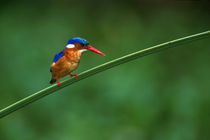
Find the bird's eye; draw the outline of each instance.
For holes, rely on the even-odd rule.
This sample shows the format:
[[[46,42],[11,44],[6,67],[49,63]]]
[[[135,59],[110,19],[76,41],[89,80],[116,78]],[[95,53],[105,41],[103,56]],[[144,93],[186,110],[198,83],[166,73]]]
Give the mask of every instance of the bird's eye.
[[[80,43],[83,48],[84,44],[82,43]]]

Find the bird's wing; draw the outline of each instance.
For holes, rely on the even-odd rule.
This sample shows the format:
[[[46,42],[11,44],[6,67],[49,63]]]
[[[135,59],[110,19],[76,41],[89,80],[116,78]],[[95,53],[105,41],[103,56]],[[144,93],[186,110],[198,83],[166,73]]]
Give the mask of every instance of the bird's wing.
[[[57,53],[58,54],[55,54],[53,61],[55,63],[62,57],[64,56],[64,52],[62,52],[65,50],[61,50],[63,51]]]
[[[53,63],[56,63],[60,58],[64,56],[64,51],[63,53],[64,49],[60,52],[59,52],[56,54],[55,55],[53,59]],[[50,68],[50,72],[52,72],[52,68]]]

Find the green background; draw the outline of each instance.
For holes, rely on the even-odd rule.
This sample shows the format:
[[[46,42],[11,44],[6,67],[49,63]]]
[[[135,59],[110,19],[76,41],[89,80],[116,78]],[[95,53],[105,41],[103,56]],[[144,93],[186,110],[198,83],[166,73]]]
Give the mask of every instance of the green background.
[[[81,81],[59,91],[5,117],[0,120],[0,140],[118,140],[210,140],[210,62],[210,38],[202,40],[164,51],[121,65]],[[48,0],[25,1],[5,0],[0,3],[0,75],[0,109],[48,86],[50,78],[49,68],[55,53],[62,50],[69,38],[79,36],[88,40],[92,46],[105,53],[106,57],[89,52],[82,54],[80,66],[74,73],[78,73],[121,56],[164,42],[208,30],[210,29],[210,3],[206,0],[150,1],[129,0],[119,1],[110,0],[105,1],[93,0],[86,1]]]

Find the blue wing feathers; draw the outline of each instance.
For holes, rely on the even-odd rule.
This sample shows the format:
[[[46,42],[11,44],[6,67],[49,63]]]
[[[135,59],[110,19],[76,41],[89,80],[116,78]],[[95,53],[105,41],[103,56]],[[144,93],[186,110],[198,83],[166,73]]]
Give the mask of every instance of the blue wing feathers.
[[[64,51],[63,49],[62,51],[57,53],[54,57],[53,61],[54,63],[58,61],[60,58],[64,56],[63,50]]]
[[[53,59],[53,62],[56,63],[60,58],[64,56],[64,49],[60,52],[59,52],[56,54],[55,55]],[[52,68],[50,68],[50,72],[52,72]]]

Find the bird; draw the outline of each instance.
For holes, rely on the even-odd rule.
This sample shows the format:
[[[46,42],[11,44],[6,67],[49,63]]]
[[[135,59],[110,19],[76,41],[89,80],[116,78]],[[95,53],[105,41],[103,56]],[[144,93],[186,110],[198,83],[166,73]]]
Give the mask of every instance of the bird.
[[[106,56],[105,55],[105,54],[101,52],[89,44],[89,43],[86,39],[79,37],[73,37],[67,41],[67,43],[64,49],[54,55],[53,61],[50,68],[51,76],[50,84],[52,84],[56,82],[59,87],[60,87],[60,82],[57,80],[68,75],[72,76],[70,77],[74,77],[77,79],[78,79],[78,75],[76,74],[72,74],[73,71],[76,70],[80,62],[81,54],[86,51],[91,51],[98,54]]]

